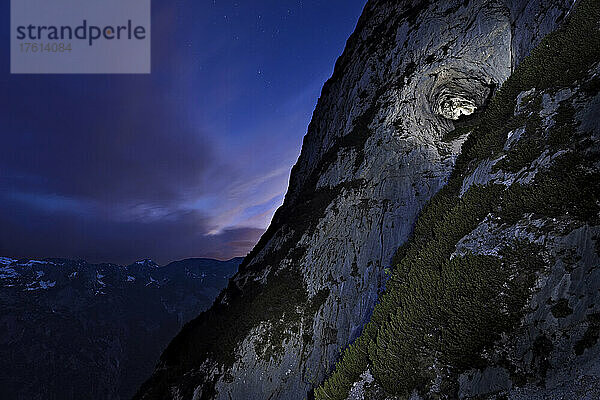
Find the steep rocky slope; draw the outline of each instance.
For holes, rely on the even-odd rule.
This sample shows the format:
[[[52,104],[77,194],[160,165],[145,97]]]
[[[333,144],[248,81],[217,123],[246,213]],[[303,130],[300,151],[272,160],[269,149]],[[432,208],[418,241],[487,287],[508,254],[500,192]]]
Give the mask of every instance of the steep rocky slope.
[[[187,325],[164,352],[153,376],[139,391],[137,399],[300,399],[312,396],[312,391],[325,377],[339,357],[340,350],[357,338],[370,316],[391,265],[392,254],[409,238],[420,210],[447,182],[467,135],[447,136],[454,128],[471,126],[496,90],[538,42],[562,23],[572,9],[573,1],[391,1],[369,1],[360,20],[320,97],[297,163],[292,172],[288,194],[267,232],[212,308]]]
[[[470,134],[447,186],[437,194],[419,217],[412,239],[397,252],[395,269],[385,292],[362,336],[346,351],[333,376],[317,391],[317,399],[375,399],[418,398],[536,399],[595,399],[600,397],[600,346],[596,345],[600,334],[600,145],[600,2],[589,0],[580,2],[564,27],[548,35],[502,87],[483,114],[447,136]]]
[[[128,399],[150,373],[161,352],[183,324],[210,306],[229,279],[236,271],[241,259],[234,259],[228,262],[206,259],[190,259],[180,261],[161,267],[148,260],[125,266],[104,264],[98,265],[59,259],[35,260],[14,260],[0,257],[0,397],[4,400],[73,400],[88,399],[109,400]]]

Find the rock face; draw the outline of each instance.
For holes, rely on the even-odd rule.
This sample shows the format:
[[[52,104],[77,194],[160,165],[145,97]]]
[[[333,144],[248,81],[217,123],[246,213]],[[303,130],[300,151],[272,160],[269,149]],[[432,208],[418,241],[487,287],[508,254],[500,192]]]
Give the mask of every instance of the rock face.
[[[394,270],[363,334],[344,354],[334,373],[316,391],[316,399],[380,400],[403,399],[591,399],[600,397],[600,330],[598,305],[600,298],[600,145],[600,2],[581,0],[563,26],[551,34],[516,69],[482,113],[466,125],[448,134],[447,139],[469,133],[448,183],[422,211],[410,240],[398,251]]]
[[[466,134],[449,141],[442,140],[448,132],[478,115],[495,91],[509,77],[515,67],[545,35],[558,27],[571,9],[572,0],[437,1],[378,1],[368,1],[357,27],[335,69],[333,77],[325,84],[292,176],[284,204],[277,212],[270,227],[212,308],[187,325],[166,350],[152,378],[138,391],[138,399],[306,399],[334,366],[342,349],[356,339],[371,315],[396,249],[408,239],[420,210],[448,180]]]
[[[540,254],[530,254],[531,259],[538,257],[541,266],[536,269],[535,261],[526,266],[538,273],[527,297],[519,323],[487,349],[483,355],[484,364],[477,368],[468,368],[457,375],[438,375],[438,379],[456,380],[444,390],[438,383],[412,393],[411,400],[435,398],[537,400],[572,399],[600,399],[600,348],[597,344],[600,334],[600,219],[598,198],[600,170],[600,116],[600,64],[596,63],[583,77],[567,88],[558,85],[545,90],[532,89],[519,94],[514,113],[515,118],[521,118],[521,126],[510,131],[506,138],[503,154],[479,161],[461,181],[460,194],[465,197],[474,186],[502,185],[508,189],[524,186],[523,198],[535,187],[544,187],[548,175],[555,174],[576,175],[584,171],[589,184],[581,192],[553,193],[563,197],[567,212],[557,213],[551,209],[530,210],[526,204],[522,206],[522,215],[511,217],[512,221],[493,213],[488,214],[472,231],[458,240],[451,258],[458,258],[475,255],[503,258],[503,253],[518,243],[527,243],[529,251],[536,249]],[[366,370],[350,389],[347,400],[391,400],[399,398],[391,395],[379,385],[370,370]],[[543,143],[524,163],[516,162],[515,154],[523,149],[533,137]],[[557,132],[569,132],[559,145],[555,143]],[[572,196],[577,206],[573,209],[567,196]],[[589,209],[584,212],[572,211],[583,206]],[[515,131],[520,133],[518,139],[513,138]],[[587,190],[590,197],[582,197]],[[502,162],[512,158],[511,163]]]
[[[77,400],[81,399],[116,400],[130,398],[151,371],[160,353],[184,323],[211,305],[217,295],[226,285],[228,280],[236,271],[241,259],[234,259],[228,262],[205,259],[191,259],[180,261],[161,267],[148,260],[126,266],[89,264],[84,262],[57,259],[37,260],[14,260],[0,257],[0,398],[8,400]]]

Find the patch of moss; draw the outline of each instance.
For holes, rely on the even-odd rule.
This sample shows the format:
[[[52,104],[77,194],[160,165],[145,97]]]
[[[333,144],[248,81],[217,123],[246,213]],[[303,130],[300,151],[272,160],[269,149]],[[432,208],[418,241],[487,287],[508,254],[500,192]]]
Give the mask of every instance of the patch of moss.
[[[544,335],[540,336],[534,341],[532,349],[533,353],[533,358],[532,362],[534,369],[538,371],[538,374],[540,378],[540,385],[544,387],[547,373],[551,366],[549,359],[550,355],[554,348],[552,341]]]
[[[354,277],[352,278],[357,278],[360,276],[357,263],[356,264],[356,260],[354,260],[351,267],[351,271],[350,276]]]
[[[552,315],[556,318],[564,318],[572,314],[573,310],[569,307],[567,299],[560,299],[551,307],[551,311]]]
[[[554,118],[555,124],[551,130],[550,128],[548,142],[550,148],[555,151],[567,147],[573,143],[576,133],[577,122],[575,120],[575,109],[570,101],[564,101],[560,103]]]
[[[506,122],[506,126],[511,128],[511,130],[525,124],[525,131],[518,140],[501,160],[494,166],[493,171],[502,170],[510,172],[518,172],[523,168],[530,165],[543,151],[545,147],[545,141],[541,131],[543,128],[542,123],[542,119],[539,114],[542,108],[542,96],[537,94],[534,99],[527,104],[525,112],[530,114],[525,121],[521,115],[514,116]]]
[[[576,343],[574,347],[574,351],[576,355],[582,355],[586,349],[593,347],[597,343],[600,336],[600,314],[599,313],[588,315],[588,327],[585,332],[582,338],[578,341]]]
[[[597,76],[593,78],[588,82],[584,83],[582,86],[582,90],[589,96],[593,96],[597,95],[600,91],[600,76]]]

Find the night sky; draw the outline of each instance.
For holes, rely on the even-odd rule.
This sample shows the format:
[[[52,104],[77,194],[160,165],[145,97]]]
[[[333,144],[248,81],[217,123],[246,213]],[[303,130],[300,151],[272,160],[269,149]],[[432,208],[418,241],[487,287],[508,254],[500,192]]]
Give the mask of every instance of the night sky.
[[[359,17],[366,0],[254,0],[250,1],[194,0],[152,0],[152,75],[9,75],[9,1],[2,1],[0,9],[5,28],[1,30],[0,102],[0,256],[23,258],[62,257],[125,264],[148,257],[160,263],[188,257],[213,257],[223,259],[245,255],[262,234],[276,208],[283,202],[291,167],[296,160],[318,96]]]

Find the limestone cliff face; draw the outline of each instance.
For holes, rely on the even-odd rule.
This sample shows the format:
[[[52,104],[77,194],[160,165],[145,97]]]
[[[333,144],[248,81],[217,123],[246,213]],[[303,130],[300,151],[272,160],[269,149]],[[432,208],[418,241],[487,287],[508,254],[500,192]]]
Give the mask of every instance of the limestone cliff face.
[[[600,185],[600,95],[598,91],[600,80],[600,59],[584,76],[569,85],[553,85],[543,90],[533,88],[518,94],[513,119],[521,121],[506,136],[502,153],[482,160],[472,165],[459,186],[460,197],[465,198],[475,187],[488,188],[498,185],[502,189],[500,197],[509,197],[512,189],[519,193],[511,215],[508,219],[501,209],[511,202],[505,202],[476,224],[475,228],[457,241],[450,259],[478,256],[506,259],[506,251],[515,249],[515,243],[527,245],[529,263],[521,263],[523,267],[536,273],[518,322],[513,329],[505,333],[482,353],[483,364],[452,372],[440,368],[436,373],[436,382],[424,387],[415,387],[410,400],[438,398],[536,400],[570,399],[579,400],[600,398],[600,308],[600,218],[598,198]],[[381,386],[368,368],[351,387],[348,400],[393,400],[398,399]],[[566,191],[558,181],[571,181],[576,190]],[[536,141],[535,149],[524,159],[518,156]],[[522,274],[517,273],[510,278],[523,279]],[[552,185],[547,185],[549,179],[556,179]],[[502,292],[496,301],[502,304]],[[505,287],[508,294],[509,279]]]
[[[141,399],[309,399],[312,390],[326,377],[338,358],[341,350],[357,337],[371,314],[396,248],[407,240],[422,206],[446,183],[466,135],[449,142],[441,139],[467,116],[478,112],[523,58],[548,33],[560,25],[574,3],[570,0],[438,1],[369,1],[332,77],[324,87],[292,176],[284,204],[277,212],[270,227],[212,308],[186,326],[165,352],[153,376],[136,395]]]

